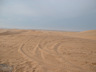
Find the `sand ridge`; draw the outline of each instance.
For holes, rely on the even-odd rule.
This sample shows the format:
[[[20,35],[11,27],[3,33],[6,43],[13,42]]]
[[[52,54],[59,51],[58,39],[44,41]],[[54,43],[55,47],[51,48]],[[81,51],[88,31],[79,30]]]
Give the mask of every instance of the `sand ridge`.
[[[14,67],[14,68],[13,72],[96,72],[96,35],[95,37],[96,32],[94,29],[94,31],[76,32],[64,32],[48,31],[30,30],[4,30],[0,31],[0,63],[2,64],[4,63],[9,64],[9,65]]]

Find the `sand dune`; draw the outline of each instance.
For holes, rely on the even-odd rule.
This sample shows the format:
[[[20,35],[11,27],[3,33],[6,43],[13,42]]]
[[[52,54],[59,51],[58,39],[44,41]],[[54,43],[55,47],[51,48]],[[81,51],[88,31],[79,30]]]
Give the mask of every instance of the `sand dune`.
[[[96,35],[96,30],[87,30],[89,31],[84,31],[80,33],[93,33],[94,34],[95,33]]]
[[[4,29],[0,30],[0,64],[6,64],[13,68],[12,71],[13,72],[96,72],[96,30],[92,31],[76,32],[64,32],[48,31],[30,30],[15,30],[17,29],[11,30],[2,30]],[[2,68],[4,69],[4,67],[0,67],[0,71],[2,71]]]

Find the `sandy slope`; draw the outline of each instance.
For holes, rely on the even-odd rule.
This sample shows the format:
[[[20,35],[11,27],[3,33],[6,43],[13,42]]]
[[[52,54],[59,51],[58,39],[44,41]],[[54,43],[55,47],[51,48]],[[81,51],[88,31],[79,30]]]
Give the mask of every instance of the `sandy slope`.
[[[9,65],[13,67],[13,72],[96,72],[96,30],[92,31],[76,32],[63,32],[49,31],[45,31],[27,30],[19,30],[13,29],[15,30],[0,30],[0,64],[5,64]]]

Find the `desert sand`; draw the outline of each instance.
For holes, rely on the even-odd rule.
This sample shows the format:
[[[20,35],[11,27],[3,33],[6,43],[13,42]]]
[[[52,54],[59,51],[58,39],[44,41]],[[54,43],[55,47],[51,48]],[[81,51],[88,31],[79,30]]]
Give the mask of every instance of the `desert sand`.
[[[12,72],[96,72],[96,30],[85,31],[81,32],[66,32],[52,31],[34,30],[27,30],[9,29],[0,29],[0,71],[2,72],[2,70],[6,72],[10,72],[8,71],[11,69]],[[8,68],[9,67],[10,67],[12,68]],[[7,65],[4,65],[5,64]],[[3,67],[4,66],[6,67]],[[5,69],[7,70],[4,70]]]

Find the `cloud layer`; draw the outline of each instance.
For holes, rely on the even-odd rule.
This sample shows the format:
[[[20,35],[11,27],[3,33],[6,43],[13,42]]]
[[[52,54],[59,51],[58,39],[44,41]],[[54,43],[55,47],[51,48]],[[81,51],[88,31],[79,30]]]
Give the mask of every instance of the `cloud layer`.
[[[66,27],[67,26],[69,28],[72,28],[70,27],[73,23],[73,26],[79,24],[78,22],[80,21],[76,22],[77,23],[73,22],[77,19],[80,20],[82,24],[81,23],[81,27],[83,27],[83,24],[86,23],[88,23],[90,25],[88,22],[85,22],[90,19],[88,19],[88,15],[89,16],[93,18],[95,18],[96,14],[96,0],[2,0],[1,4],[0,5],[0,26],[8,27],[6,26],[9,25],[15,27],[19,27],[19,25],[27,27],[25,26],[29,26],[28,27],[32,26],[36,28],[45,28],[45,29],[49,27],[49,28],[51,27],[55,27],[57,29],[62,28],[63,25],[65,29]],[[93,25],[93,27],[95,23],[96,25],[96,21],[92,19],[92,20],[89,21],[94,24]],[[54,26],[56,25],[56,24],[60,26],[59,28]],[[82,21],[82,18],[86,18],[85,21],[83,19]],[[69,20],[70,22],[66,22]],[[66,24],[70,25],[69,26],[69,27],[67,25]],[[71,20],[72,20],[73,20],[72,23]],[[73,27],[72,27],[73,29],[75,28]],[[92,21],[94,22],[91,22]],[[42,27],[43,26],[45,27]]]

